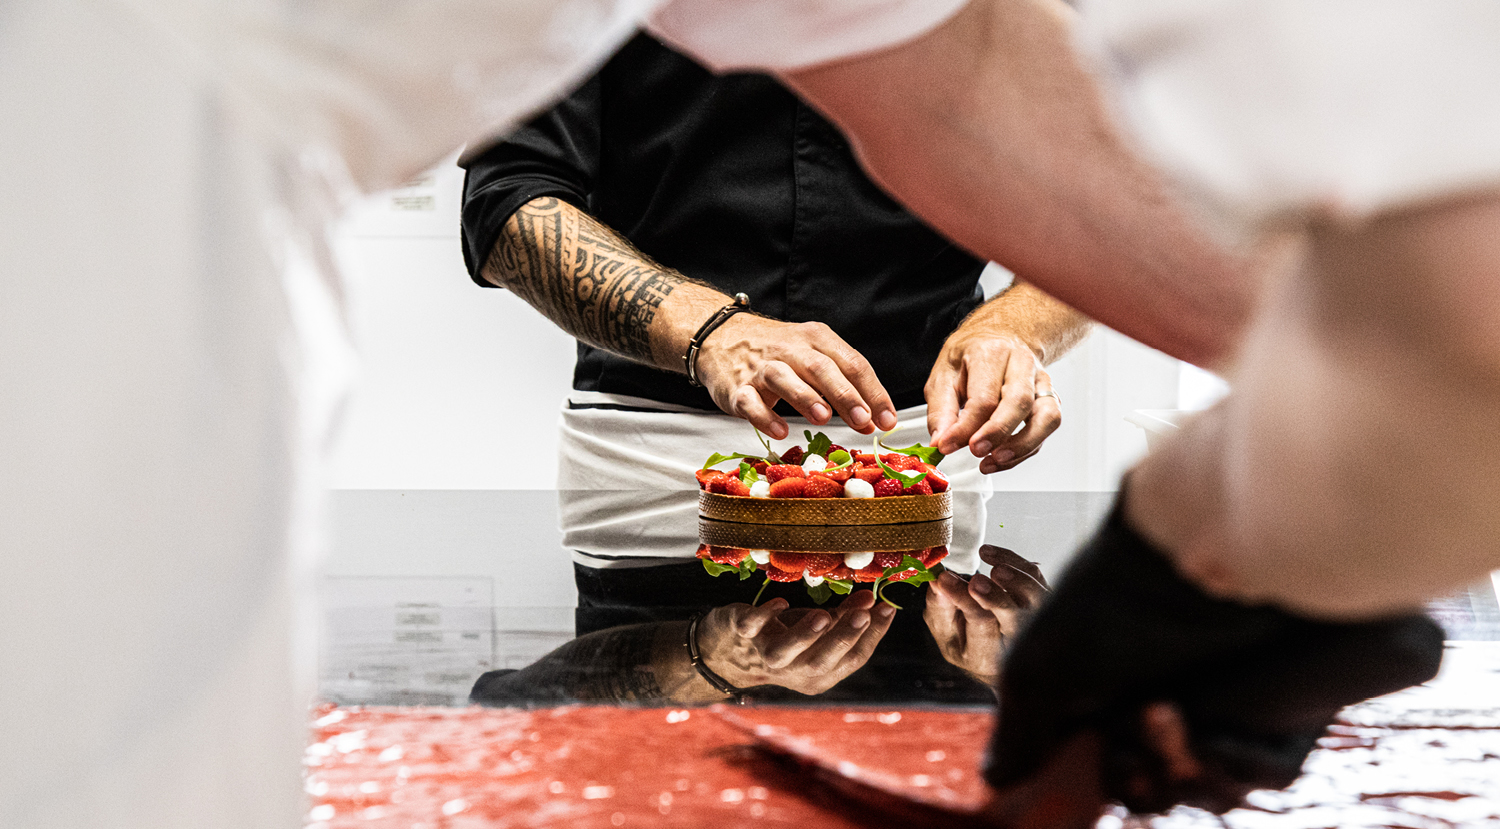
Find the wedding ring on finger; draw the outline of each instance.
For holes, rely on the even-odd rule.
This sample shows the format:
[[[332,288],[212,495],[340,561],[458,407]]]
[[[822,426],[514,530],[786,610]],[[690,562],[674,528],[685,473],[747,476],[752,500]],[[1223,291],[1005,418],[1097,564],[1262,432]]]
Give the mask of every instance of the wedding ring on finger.
[[[1044,397],[1049,397],[1053,398],[1060,411],[1061,405],[1061,401],[1060,397],[1055,390],[1050,390],[1049,390],[1035,394],[1035,399],[1039,400]]]

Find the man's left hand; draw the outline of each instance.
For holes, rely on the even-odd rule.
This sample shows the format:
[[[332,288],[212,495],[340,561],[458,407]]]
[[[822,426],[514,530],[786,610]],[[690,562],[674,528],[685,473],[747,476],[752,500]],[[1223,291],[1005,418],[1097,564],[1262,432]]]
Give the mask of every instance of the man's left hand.
[[[1061,413],[1057,398],[1053,396],[1051,380],[1034,350],[1015,334],[965,330],[965,325],[948,338],[930,374],[924,391],[928,405],[928,428],[934,445],[947,455],[966,447],[981,460],[980,471],[986,474],[1009,469],[1037,453],[1044,440],[1061,425]]]

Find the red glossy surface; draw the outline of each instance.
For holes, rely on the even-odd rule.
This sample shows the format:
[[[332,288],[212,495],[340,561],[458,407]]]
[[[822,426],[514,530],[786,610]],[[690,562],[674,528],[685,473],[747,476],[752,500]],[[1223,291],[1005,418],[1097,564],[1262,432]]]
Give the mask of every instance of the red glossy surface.
[[[531,712],[440,708],[321,709],[307,754],[311,826],[427,829],[475,827],[780,826],[838,829],[857,826],[948,826],[983,803],[985,789],[977,773],[992,722],[985,711],[798,708],[631,709],[576,707]],[[1444,677],[1423,687],[1347,709],[1304,768],[1304,776],[1285,792],[1254,792],[1245,807],[1220,818],[1180,809],[1157,824],[1175,829],[1225,826],[1248,829],[1308,829],[1312,827],[1500,827],[1500,646],[1451,648]],[[855,804],[828,782],[840,777],[882,802]],[[803,764],[791,768],[752,748],[765,744]],[[1122,816],[1108,815],[1100,825],[1120,827]]]
[[[575,707],[531,712],[481,709],[405,708],[321,709],[307,756],[309,792],[313,799],[308,825],[326,829],[349,827],[399,827],[403,829],[463,829],[467,827],[689,827],[811,826],[845,829],[857,826],[836,804],[821,803],[800,781],[748,748],[752,740],[705,709],[688,710]]]

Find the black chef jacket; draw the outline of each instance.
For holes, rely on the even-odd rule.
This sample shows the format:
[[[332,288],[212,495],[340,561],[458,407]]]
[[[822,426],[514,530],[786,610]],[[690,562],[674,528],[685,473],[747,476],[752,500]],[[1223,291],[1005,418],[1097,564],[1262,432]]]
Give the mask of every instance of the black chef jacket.
[[[637,36],[575,93],[510,136],[508,140],[464,161],[467,171],[462,217],[465,260],[475,282],[487,286],[480,270],[511,213],[535,197],[556,196],[590,213],[654,260],[729,293],[746,292],[754,310],[785,321],[823,321],[868,359],[899,409],[921,404],[927,376],[947,335],[983,300],[978,283],[983,264],[918,221],[866,178],[838,130],[768,76],[752,74],[715,75],[645,35]],[[628,395],[708,410],[716,409],[706,389],[692,387],[685,378],[579,343],[574,389]]]

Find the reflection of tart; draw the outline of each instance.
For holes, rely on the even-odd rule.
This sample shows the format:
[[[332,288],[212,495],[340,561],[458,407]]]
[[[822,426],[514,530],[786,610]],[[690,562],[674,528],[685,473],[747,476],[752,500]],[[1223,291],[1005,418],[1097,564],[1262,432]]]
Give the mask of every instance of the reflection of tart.
[[[700,513],[709,518],[750,523],[828,525],[892,524],[945,519],[951,515],[948,480],[935,466],[943,457],[935,448],[919,445],[898,449],[884,446],[877,436],[871,453],[851,452],[831,443],[823,433],[804,432],[809,443],[777,452],[762,438],[765,454],[713,454],[695,475],[700,489]],[[721,468],[728,462],[737,462],[737,468]]]
[[[882,583],[909,581],[919,584],[936,577],[931,568],[948,555],[947,545],[900,551],[829,553],[755,549],[705,544],[700,544],[697,554],[710,574],[716,576],[733,573],[743,580],[759,572],[765,575],[765,583],[805,581],[814,600],[821,604],[833,594],[849,594],[856,583],[870,583],[881,599],[890,602],[880,593]]]

